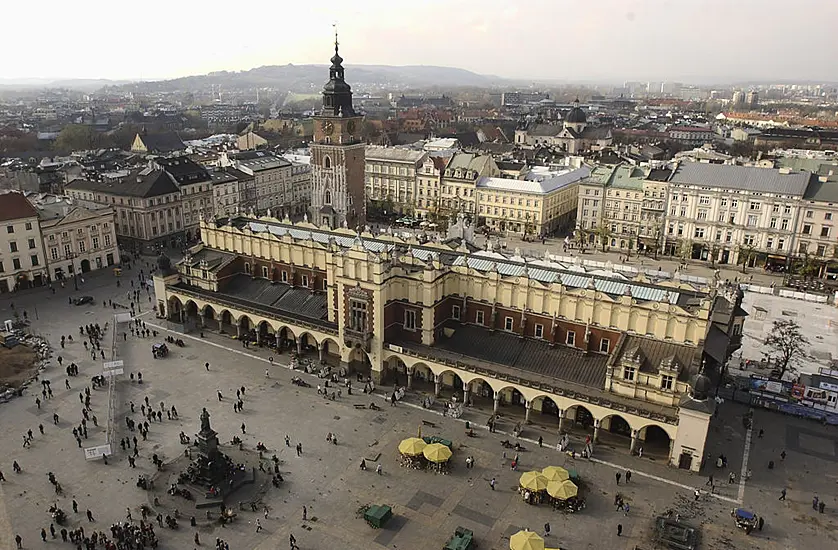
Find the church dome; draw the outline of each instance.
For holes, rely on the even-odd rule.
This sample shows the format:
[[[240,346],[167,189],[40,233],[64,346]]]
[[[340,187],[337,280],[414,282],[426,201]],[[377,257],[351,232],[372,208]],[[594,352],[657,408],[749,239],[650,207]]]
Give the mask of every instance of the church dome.
[[[564,122],[571,123],[586,123],[586,116],[584,112],[578,105],[571,109],[566,118]]]

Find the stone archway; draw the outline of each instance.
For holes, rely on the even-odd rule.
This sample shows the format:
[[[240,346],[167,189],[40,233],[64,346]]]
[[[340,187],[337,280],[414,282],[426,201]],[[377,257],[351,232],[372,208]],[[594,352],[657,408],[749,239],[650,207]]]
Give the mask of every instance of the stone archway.
[[[256,327],[256,342],[260,347],[265,346],[274,349],[276,348],[276,335],[270,323],[266,320],[262,320]]]
[[[381,362],[381,367],[380,382],[382,386],[385,385],[408,386],[408,368],[404,361],[399,357],[394,355]]]
[[[329,337],[324,337],[319,344],[319,353],[320,361],[335,367],[339,366],[341,362],[340,347],[336,340]]]
[[[176,296],[171,296],[168,300],[167,307],[168,311],[167,312],[166,318],[171,321],[177,322],[181,322],[181,318],[183,309],[183,305],[180,299]]]
[[[635,444],[635,452],[639,453],[643,456],[648,456],[658,458],[669,458],[673,441],[667,431],[658,425],[654,424],[650,424],[638,430],[637,435],[638,440]]]
[[[256,338],[255,331],[255,326],[249,316],[245,314],[242,314],[237,321],[237,335],[240,340],[247,342],[255,342]]]
[[[568,421],[566,427],[570,429],[582,430],[589,433],[595,427],[595,418],[589,409],[580,404],[574,404],[568,408],[565,414]]]
[[[237,332],[237,326],[234,319],[233,315],[230,311],[225,309],[221,311],[218,317],[219,331],[223,333],[236,334]]]
[[[562,411],[556,402],[550,397],[546,395],[540,395],[531,400],[531,407],[533,412],[538,414],[535,416],[531,416],[531,420],[551,426],[555,425],[556,427],[561,428]]]
[[[463,386],[464,394],[464,399],[469,405],[477,407],[494,409],[494,400],[496,393],[494,389],[487,380],[476,376]]]
[[[300,356],[313,355],[318,354],[318,343],[314,336],[308,332],[303,332],[297,339],[297,351]]]
[[[205,326],[212,321],[214,321],[216,317],[216,313],[214,309],[211,305],[205,305],[202,312],[202,316],[204,321]]]
[[[278,348],[281,353],[286,350],[290,350],[294,353],[297,353],[297,338],[292,329],[287,326],[282,326],[277,333],[278,344]]]
[[[409,367],[409,372],[413,372],[410,378],[412,389],[420,389],[428,391],[432,391],[434,384],[434,377],[433,372],[429,366],[422,362],[418,362]]]

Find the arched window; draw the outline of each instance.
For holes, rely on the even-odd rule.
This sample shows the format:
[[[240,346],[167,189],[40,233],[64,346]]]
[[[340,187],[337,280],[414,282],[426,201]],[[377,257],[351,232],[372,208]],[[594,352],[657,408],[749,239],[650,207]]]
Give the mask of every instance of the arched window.
[[[326,190],[324,200],[325,204],[331,204],[332,200],[331,192],[330,190]]]
[[[332,164],[329,156],[326,156],[325,155],[323,164],[324,168],[329,169],[330,169]]]

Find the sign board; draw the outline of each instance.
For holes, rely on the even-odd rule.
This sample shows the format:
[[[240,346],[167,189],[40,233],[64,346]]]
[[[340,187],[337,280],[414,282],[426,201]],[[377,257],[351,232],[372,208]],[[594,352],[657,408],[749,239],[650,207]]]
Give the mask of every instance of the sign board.
[[[109,378],[124,374],[124,370],[121,368],[114,368],[116,369],[105,370],[103,371],[102,376],[105,378]]]
[[[103,365],[104,369],[112,369],[125,366],[124,365],[124,361],[122,360],[115,360],[117,361],[112,361],[106,362],[105,361]]]
[[[403,353],[403,348],[400,346],[392,344],[388,344],[389,349],[390,349],[395,352],[399,353]]]
[[[84,449],[85,455],[86,460],[94,460],[100,458],[105,455],[111,455],[111,448],[109,444],[105,445],[94,447]]]

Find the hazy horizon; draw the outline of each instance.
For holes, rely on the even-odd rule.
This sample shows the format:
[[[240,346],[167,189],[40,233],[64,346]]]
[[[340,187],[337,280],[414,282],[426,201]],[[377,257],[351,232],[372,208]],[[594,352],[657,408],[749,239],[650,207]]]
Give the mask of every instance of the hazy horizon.
[[[260,14],[259,25],[229,25],[229,21],[249,21],[251,17],[223,17],[230,4],[210,0],[197,7],[158,0],[146,0],[142,15],[127,22],[113,13],[113,3],[102,0],[82,0],[69,4],[46,0],[35,13],[30,4],[7,5],[9,22],[33,20],[41,38],[31,39],[31,25],[9,25],[4,34],[9,44],[24,44],[21,54],[3,59],[0,81],[97,79],[118,80],[159,80],[224,71],[239,71],[267,65],[326,64],[332,54],[332,22],[337,22],[345,65],[422,65],[454,67],[515,80],[617,83],[624,81],[680,81],[697,84],[728,83],[748,81],[838,81],[838,67],[829,55],[838,50],[838,35],[830,26],[838,18],[838,2],[799,0],[794,6],[778,0],[707,0],[699,4],[672,0],[603,0],[591,5],[568,0],[531,0],[525,9],[497,0],[424,0],[412,10],[396,10],[385,0],[357,0],[352,4],[330,0],[283,9],[280,4],[257,0],[234,9],[241,14]]]

